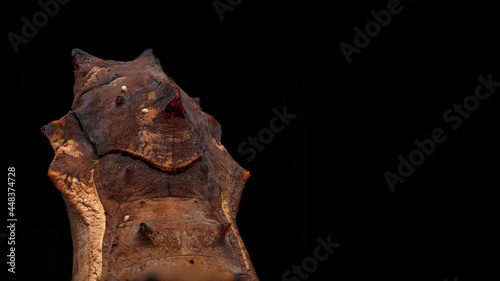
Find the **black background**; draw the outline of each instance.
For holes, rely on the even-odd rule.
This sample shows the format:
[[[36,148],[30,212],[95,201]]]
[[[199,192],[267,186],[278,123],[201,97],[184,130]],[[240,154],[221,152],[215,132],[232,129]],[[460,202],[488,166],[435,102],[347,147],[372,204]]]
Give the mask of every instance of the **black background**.
[[[312,255],[318,245],[317,238],[330,238],[341,246],[308,275],[308,280],[454,280],[480,280],[498,276],[494,259],[498,208],[494,192],[498,187],[498,89],[454,131],[441,117],[445,111],[474,93],[480,75],[500,82],[499,64],[500,54],[498,14],[493,7],[479,2],[438,4],[430,1],[401,1],[402,11],[348,63],[339,47],[341,41],[353,45],[354,26],[362,28],[372,19],[369,11],[386,9],[388,1],[346,1],[331,5],[315,3],[270,3],[245,0],[220,20],[211,1],[184,4],[146,1],[129,3],[112,1],[97,3],[75,0],[60,6],[59,12],[15,53],[6,35],[10,32],[21,34],[23,16],[29,18],[40,9],[35,0],[5,7],[4,54],[3,109],[4,167],[16,166],[16,274],[8,273],[10,280],[67,280],[71,279],[72,249],[69,224],[62,198],[46,174],[53,156],[52,148],[41,132],[40,127],[65,115],[71,107],[73,78],[70,51],[76,47],[104,59],[132,60],[147,48],[153,48],[165,71],[191,96],[200,97],[204,111],[214,116],[223,127],[222,142],[236,161],[252,174],[245,188],[238,216],[238,226],[261,280],[282,280],[283,273]],[[429,138],[433,128],[444,128],[448,138],[392,193],[383,176],[385,171],[397,172],[398,155],[406,156],[416,148],[413,140]],[[284,106],[297,117],[249,162],[237,149],[239,144],[268,126],[275,108],[281,111]],[[6,240],[2,239],[2,256],[7,255]]]

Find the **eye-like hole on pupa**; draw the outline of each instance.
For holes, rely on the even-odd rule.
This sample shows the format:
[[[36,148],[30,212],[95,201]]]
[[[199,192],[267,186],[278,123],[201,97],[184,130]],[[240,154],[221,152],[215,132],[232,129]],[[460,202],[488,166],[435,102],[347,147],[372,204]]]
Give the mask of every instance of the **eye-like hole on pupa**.
[[[130,166],[125,169],[125,174],[129,176],[133,174],[134,170],[134,168]]]
[[[119,106],[123,104],[124,101],[124,97],[122,96],[117,96],[115,100],[115,104]]]

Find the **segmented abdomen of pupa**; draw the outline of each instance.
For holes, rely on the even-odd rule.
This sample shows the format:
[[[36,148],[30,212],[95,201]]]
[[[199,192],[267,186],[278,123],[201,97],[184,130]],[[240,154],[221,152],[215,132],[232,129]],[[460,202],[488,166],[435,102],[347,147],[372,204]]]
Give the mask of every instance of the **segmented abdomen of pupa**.
[[[149,48],[134,60],[126,62],[103,60],[75,48],[73,52],[75,80],[73,104],[68,114],[59,120],[50,123],[42,128],[54,148],[55,156],[49,170],[49,176],[64,198],[71,224],[73,241],[73,280],[154,280],[173,280],[230,280],[258,280],[236,225],[236,216],[243,188],[250,174],[237,164],[221,144],[221,130],[217,120],[201,110],[199,99],[191,98],[164,73],[158,60]]]

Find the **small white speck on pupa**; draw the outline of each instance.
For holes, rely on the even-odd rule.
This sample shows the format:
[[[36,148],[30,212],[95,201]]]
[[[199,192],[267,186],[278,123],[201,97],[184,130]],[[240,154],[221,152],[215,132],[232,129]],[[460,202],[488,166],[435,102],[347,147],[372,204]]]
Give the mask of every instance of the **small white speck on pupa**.
[[[130,218],[129,214],[128,216],[127,214],[123,219],[124,222],[127,222]]]
[[[141,109],[143,110],[141,111],[143,114],[148,113],[149,110],[147,108],[143,108],[145,109]]]
[[[127,87],[126,86],[122,86],[121,89],[122,92],[126,92],[127,91]]]

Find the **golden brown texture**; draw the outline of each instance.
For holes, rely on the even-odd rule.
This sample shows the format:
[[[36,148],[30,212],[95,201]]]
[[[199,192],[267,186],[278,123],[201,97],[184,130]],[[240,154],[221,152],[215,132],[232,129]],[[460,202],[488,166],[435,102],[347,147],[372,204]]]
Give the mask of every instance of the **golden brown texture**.
[[[75,71],[74,100],[70,112],[63,118],[44,126],[43,131],[53,145],[55,156],[49,171],[50,177],[64,198],[71,224],[74,248],[73,280],[167,280],[258,280],[236,225],[236,215],[244,185],[250,174],[236,163],[220,143],[221,131],[218,122],[211,116],[201,111],[198,98],[191,98],[164,73],[157,59],[149,49],[131,62],[103,60],[75,48],[73,52]]]

